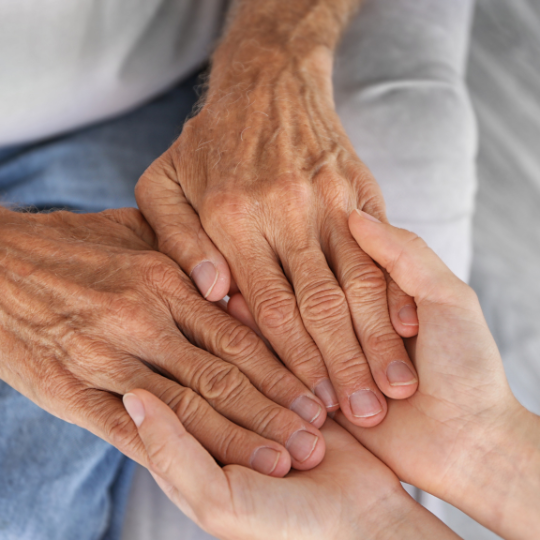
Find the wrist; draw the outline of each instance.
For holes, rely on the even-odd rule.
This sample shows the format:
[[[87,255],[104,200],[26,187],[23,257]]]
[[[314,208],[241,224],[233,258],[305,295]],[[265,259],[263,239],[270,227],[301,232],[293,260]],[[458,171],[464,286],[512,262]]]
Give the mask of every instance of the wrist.
[[[458,540],[458,536],[436,517],[410,497],[400,485],[397,496],[388,498],[383,506],[382,511],[377,514],[376,524],[373,529],[373,534],[369,537],[378,540],[386,540],[390,538],[398,538],[402,540],[431,540],[435,537],[439,540]],[[365,515],[361,518],[366,520]],[[353,537],[358,540],[358,536]]]
[[[242,96],[249,100],[250,94],[257,88],[266,88],[266,92],[291,91],[291,86],[307,87],[321,96],[330,100],[333,107],[332,81],[333,52],[325,46],[318,46],[306,51],[288,52],[286,46],[277,45],[267,48],[260,47],[251,40],[240,42],[227,40],[218,47],[212,61],[212,68],[209,80],[207,103],[224,102],[223,97],[227,95],[229,103],[237,103],[238,97]]]
[[[512,539],[530,538],[533,531],[540,530],[540,520],[537,509],[540,498],[540,418],[516,403],[500,420],[474,440],[463,453],[463,461],[452,472],[456,476],[447,484],[451,487],[443,494],[435,494],[463,511],[488,528],[505,538]]]

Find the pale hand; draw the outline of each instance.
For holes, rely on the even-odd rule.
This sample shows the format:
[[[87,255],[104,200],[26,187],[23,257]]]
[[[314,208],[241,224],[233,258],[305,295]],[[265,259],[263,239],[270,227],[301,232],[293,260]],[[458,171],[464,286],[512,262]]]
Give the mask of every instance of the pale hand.
[[[352,233],[362,248],[390,274],[401,288],[416,299],[420,333],[407,344],[420,378],[419,390],[410,398],[401,401],[389,400],[388,414],[382,424],[369,430],[356,427],[338,412],[335,419],[397,473],[400,478],[453,504],[505,538],[512,539],[536,539],[540,530],[540,419],[523,408],[514,397],[508,385],[499,353],[484,318],[474,291],[455,276],[419,237],[412,233],[375,222],[367,216],[352,212],[349,223]]]
[[[328,447],[324,461],[312,471],[292,472],[284,479],[270,478],[240,466],[219,467],[211,457],[185,429],[168,407],[144,390],[136,390],[124,397],[124,402],[136,425],[147,453],[150,470],[158,483],[168,496],[184,513],[212,535],[224,540],[382,540],[392,538],[403,540],[457,540],[457,536],[411,498],[403,489],[395,475],[341,427],[328,419],[322,430]]]

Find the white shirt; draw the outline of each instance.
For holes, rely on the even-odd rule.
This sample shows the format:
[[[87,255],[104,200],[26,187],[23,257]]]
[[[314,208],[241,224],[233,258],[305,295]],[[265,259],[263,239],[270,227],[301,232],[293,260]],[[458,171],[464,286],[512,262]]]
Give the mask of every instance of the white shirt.
[[[41,139],[116,115],[133,108],[168,88],[181,78],[190,74],[207,59],[223,23],[226,0],[1,0],[0,5],[0,147]]]

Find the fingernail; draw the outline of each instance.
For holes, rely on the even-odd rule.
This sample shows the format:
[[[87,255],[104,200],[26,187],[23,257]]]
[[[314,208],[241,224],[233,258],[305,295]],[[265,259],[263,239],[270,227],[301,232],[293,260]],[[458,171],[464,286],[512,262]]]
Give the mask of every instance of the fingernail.
[[[204,261],[195,267],[192,271],[190,276],[205,299],[210,295],[218,279],[218,273],[214,264],[209,261]]]
[[[331,408],[335,407],[339,404],[337,396],[332,384],[329,379],[325,379],[316,386],[314,390],[315,395],[324,403],[326,408]]]
[[[357,209],[356,208],[357,213],[362,217],[369,220],[378,223],[382,223],[377,218],[361,210]]]
[[[408,304],[399,311],[398,316],[402,324],[406,326],[419,326],[418,316],[417,318],[417,312],[414,306]]]
[[[363,389],[365,390],[360,390],[349,396],[350,405],[352,410],[353,416],[361,418],[371,417],[374,416],[382,411],[381,405],[375,394],[371,390]]]
[[[305,462],[311,455],[318,441],[318,437],[304,430],[301,430],[294,433],[289,439],[286,446],[288,451],[294,459],[301,463]]]
[[[281,453],[269,447],[261,447],[256,450],[251,459],[251,467],[262,474],[269,475],[274,471],[278,463]]]
[[[301,396],[294,400],[289,409],[298,414],[302,418],[312,424],[320,415],[322,411],[322,407],[318,403],[306,396]]]
[[[131,393],[128,393],[123,396],[123,400],[124,406],[129,415],[137,427],[138,429],[144,420],[145,416],[145,411],[144,406],[142,402],[136,395]]]
[[[394,361],[388,365],[386,373],[389,382],[391,386],[404,386],[412,384],[417,382],[417,377],[413,373],[409,366],[402,361]]]

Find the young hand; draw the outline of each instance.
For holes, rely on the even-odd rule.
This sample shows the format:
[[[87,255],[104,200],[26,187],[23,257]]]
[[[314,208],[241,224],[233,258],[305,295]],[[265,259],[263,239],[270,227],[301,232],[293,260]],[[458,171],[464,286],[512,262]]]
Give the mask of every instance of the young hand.
[[[364,213],[352,212],[349,221],[351,232],[362,248],[391,275],[400,287],[415,299],[419,320],[419,335],[408,342],[408,349],[415,363],[420,382],[417,393],[404,401],[389,400],[388,414],[382,425],[369,429],[357,428],[339,412],[335,419],[395,471],[401,479],[450,502],[505,538],[533,540],[540,530],[540,419],[521,406],[514,397],[507,383],[499,353],[485,321],[475,292],[452,273],[421,239],[412,233],[377,222]]]
[[[311,471],[293,471],[284,479],[267,477],[241,466],[219,467],[211,457],[185,429],[171,410],[154,396],[143,390],[136,390],[124,396],[124,404],[138,428],[139,435],[148,455],[149,468],[158,483],[169,497],[183,512],[211,534],[224,540],[379,540],[393,538],[404,540],[454,540],[458,537],[411,498],[404,490],[394,474],[342,428],[329,419],[322,429],[328,447],[324,461]]]

